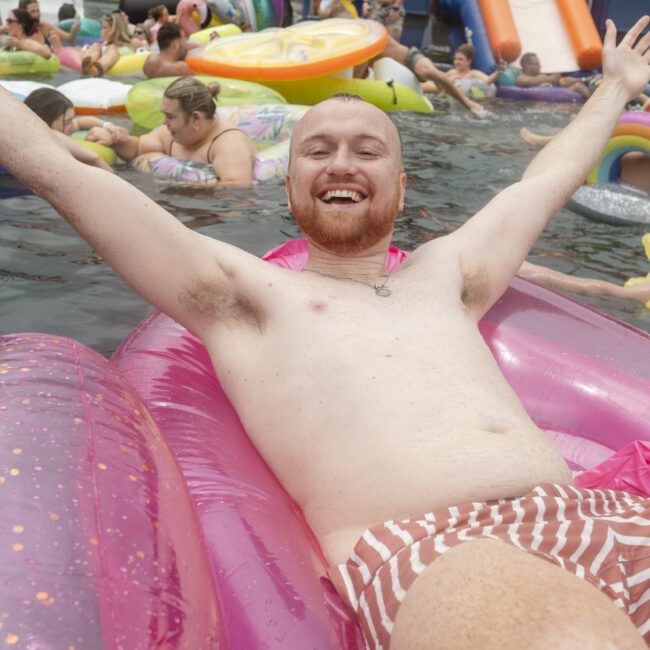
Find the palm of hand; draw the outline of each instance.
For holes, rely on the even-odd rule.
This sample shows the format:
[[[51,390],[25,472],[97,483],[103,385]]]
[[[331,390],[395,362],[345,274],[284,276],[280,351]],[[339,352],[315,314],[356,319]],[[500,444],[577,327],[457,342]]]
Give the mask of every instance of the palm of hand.
[[[643,20],[641,20],[628,33],[617,47],[613,47],[606,42],[603,52],[603,70],[606,77],[618,80],[628,93],[630,98],[636,96],[643,91],[650,80],[650,32],[636,42],[635,30]],[[643,25],[637,32],[643,29]]]

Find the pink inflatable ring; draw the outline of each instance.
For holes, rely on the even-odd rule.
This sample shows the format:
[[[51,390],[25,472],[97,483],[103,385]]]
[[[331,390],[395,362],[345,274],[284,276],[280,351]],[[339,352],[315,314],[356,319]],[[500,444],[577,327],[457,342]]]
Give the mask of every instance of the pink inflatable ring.
[[[218,381],[202,343],[162,314],[153,314],[136,329],[109,361],[74,341],[41,333],[0,336],[1,451],[0,487],[3,503],[0,561],[3,565],[2,635],[17,647],[138,648],[301,648],[360,649],[364,645],[356,624],[325,576],[324,558],[302,515],[251,444]],[[537,424],[545,429],[573,469],[590,468],[634,439],[650,441],[650,337],[532,284],[517,280],[481,322],[480,329],[499,365]],[[306,261],[306,244],[298,240],[268,254],[269,261],[298,271]],[[405,255],[392,248],[387,267],[394,268]]]

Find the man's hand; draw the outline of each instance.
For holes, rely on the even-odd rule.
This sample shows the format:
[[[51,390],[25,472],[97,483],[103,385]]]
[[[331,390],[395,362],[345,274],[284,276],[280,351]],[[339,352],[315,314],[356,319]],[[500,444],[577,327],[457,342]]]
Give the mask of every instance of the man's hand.
[[[607,28],[604,40],[603,57],[603,81],[619,83],[627,93],[629,99],[637,96],[643,91],[650,79],[650,31],[639,39],[640,34],[650,22],[650,17],[644,16],[631,28],[618,46],[616,46],[616,29],[613,21],[607,19],[606,24]]]

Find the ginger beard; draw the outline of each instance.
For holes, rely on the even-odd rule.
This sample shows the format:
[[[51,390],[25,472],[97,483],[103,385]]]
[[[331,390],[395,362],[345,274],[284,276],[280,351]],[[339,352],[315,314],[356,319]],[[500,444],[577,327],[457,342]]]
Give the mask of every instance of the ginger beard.
[[[371,207],[369,195],[362,200],[368,204],[364,210],[362,205],[349,206],[345,204],[339,205],[335,203],[319,205],[320,199],[315,199],[316,206],[309,195],[301,199],[291,185],[287,188],[294,218],[305,235],[321,247],[333,253],[342,254],[353,254],[368,250],[384,238],[391,234],[396,216],[400,210],[400,184],[396,179],[394,192],[390,201]]]

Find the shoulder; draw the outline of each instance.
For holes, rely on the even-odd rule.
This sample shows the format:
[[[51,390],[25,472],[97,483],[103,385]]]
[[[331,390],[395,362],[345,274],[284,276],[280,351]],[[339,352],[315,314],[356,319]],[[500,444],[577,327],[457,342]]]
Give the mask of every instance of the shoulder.
[[[214,143],[215,147],[230,147],[234,145],[240,146],[244,144],[255,146],[250,137],[241,129],[233,127],[227,127],[222,129],[214,136],[212,140]]]
[[[148,137],[157,139],[162,145],[169,145],[173,140],[171,135],[168,130],[164,125],[160,125],[148,134],[146,134]]]
[[[160,66],[160,58],[159,54],[153,53],[148,56],[143,65],[143,70],[146,75],[150,77],[150,73],[156,72]]]

